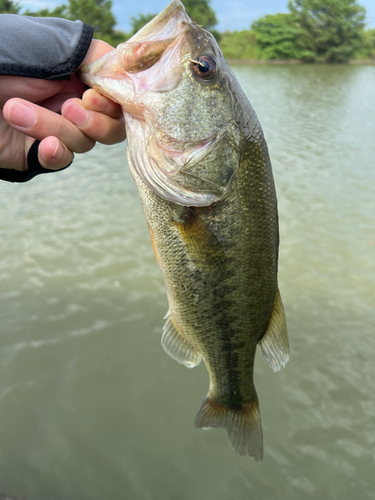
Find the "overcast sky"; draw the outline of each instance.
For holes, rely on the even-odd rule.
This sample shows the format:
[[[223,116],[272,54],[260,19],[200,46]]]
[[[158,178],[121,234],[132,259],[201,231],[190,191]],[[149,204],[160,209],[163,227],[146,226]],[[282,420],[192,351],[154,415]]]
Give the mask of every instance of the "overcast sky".
[[[215,12],[219,23],[216,28],[220,31],[227,30],[237,30],[248,29],[253,21],[266,14],[275,14],[279,12],[287,12],[287,0],[265,0],[261,1],[257,0],[211,0],[211,5]],[[130,27],[129,20],[131,16],[136,16],[140,13],[146,14],[151,13],[158,13],[169,3],[168,0],[138,0],[134,1],[126,0],[113,0],[113,5],[112,9],[118,23],[117,27],[123,31],[128,31]],[[20,4],[33,11],[48,7],[51,10],[54,6],[69,2],[67,0],[20,0]],[[364,6],[367,11],[367,20],[370,27],[375,28],[375,0],[359,0],[359,4]]]

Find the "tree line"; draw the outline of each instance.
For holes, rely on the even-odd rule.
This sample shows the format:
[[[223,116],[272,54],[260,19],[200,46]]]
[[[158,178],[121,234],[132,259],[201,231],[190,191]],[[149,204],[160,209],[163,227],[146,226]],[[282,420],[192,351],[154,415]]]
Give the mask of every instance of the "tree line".
[[[267,60],[278,59],[288,60],[295,59],[307,62],[344,63],[353,58],[375,58],[375,29],[366,29],[365,21],[366,13],[365,8],[358,4],[356,0],[289,0],[287,13],[267,15],[252,23],[249,30],[219,32],[214,29],[218,22],[209,0],[183,0],[188,15],[198,24],[211,31],[217,39],[225,57],[229,59]],[[43,17],[62,17],[72,20],[81,20],[92,26],[95,38],[100,38],[115,46],[127,40],[157,14],[153,13],[130,18],[131,30],[127,33],[115,29],[116,19],[112,12],[112,0],[68,0],[68,4],[57,6],[53,10],[45,9],[34,12],[22,9],[18,3],[12,0],[0,0],[0,13],[9,13]]]
[[[289,0],[288,5],[289,13],[285,13],[265,16],[252,23],[251,29],[240,32],[227,32],[223,34],[221,42],[223,52],[227,58],[270,59],[295,59],[307,62],[344,63],[354,58],[375,58],[375,30],[367,29],[365,24],[366,10],[354,0]],[[241,38],[246,39],[247,44],[238,51]]]

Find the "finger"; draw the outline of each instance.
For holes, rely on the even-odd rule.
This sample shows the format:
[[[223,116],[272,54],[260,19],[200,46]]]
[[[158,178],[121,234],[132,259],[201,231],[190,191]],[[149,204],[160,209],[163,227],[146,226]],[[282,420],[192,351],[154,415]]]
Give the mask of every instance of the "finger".
[[[41,165],[45,168],[53,170],[58,170],[67,166],[73,161],[74,155],[64,144],[55,137],[51,136],[44,139],[40,143],[38,151],[38,158]]]
[[[70,121],[58,114],[29,102],[16,98],[6,102],[3,111],[4,118],[12,127],[26,135],[37,139],[42,140],[51,135],[58,138],[71,152],[81,153],[89,151],[95,145],[95,141],[88,137],[82,132]]]
[[[39,101],[41,98],[46,99],[60,92],[66,85],[66,81],[52,80],[45,80],[26,77],[18,77],[14,76],[0,75],[0,106],[3,106],[7,100],[16,96],[34,102]]]
[[[84,107],[79,99],[71,99],[62,106],[62,115],[73,123],[87,136],[94,140],[107,145],[118,143],[123,141],[126,136],[124,119],[122,115],[120,118],[113,118],[102,113],[88,110]]]
[[[114,118],[118,118],[122,117],[123,113],[121,106],[108,98],[100,94],[93,89],[89,89],[83,94],[82,98],[82,102],[85,108],[91,111],[94,111],[102,113]]]
[[[70,98],[76,97],[77,98],[81,98],[85,90],[85,85],[80,82],[75,75],[72,75],[70,81],[67,81],[63,88],[57,93],[51,97],[37,102],[35,103],[52,111],[60,113],[61,109],[63,103]]]
[[[3,168],[19,170],[21,171],[25,169],[25,141],[26,137],[22,134],[10,127],[2,115],[2,111],[0,108],[0,168],[3,169]]]

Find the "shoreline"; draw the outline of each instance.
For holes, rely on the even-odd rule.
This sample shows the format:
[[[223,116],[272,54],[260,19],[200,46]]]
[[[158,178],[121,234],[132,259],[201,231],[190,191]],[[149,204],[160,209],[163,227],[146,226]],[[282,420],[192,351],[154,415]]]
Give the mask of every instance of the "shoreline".
[[[226,59],[227,63],[230,65],[254,65],[258,64],[283,65],[301,65],[305,64],[314,65],[322,64],[327,65],[337,65],[352,64],[375,65],[375,59],[352,59],[345,63],[307,63],[302,61],[298,59],[291,59],[269,60],[265,60],[233,59]]]

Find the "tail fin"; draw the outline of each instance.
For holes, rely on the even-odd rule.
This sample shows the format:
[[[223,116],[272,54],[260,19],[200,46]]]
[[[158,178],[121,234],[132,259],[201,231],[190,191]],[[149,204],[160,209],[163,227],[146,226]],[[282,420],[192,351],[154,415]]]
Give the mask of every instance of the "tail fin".
[[[195,419],[194,426],[197,428],[226,428],[231,444],[235,451],[241,455],[246,455],[253,456],[256,461],[263,460],[263,441],[258,399],[256,395],[254,401],[239,410],[234,410],[218,404],[213,401],[209,396],[206,397]]]

